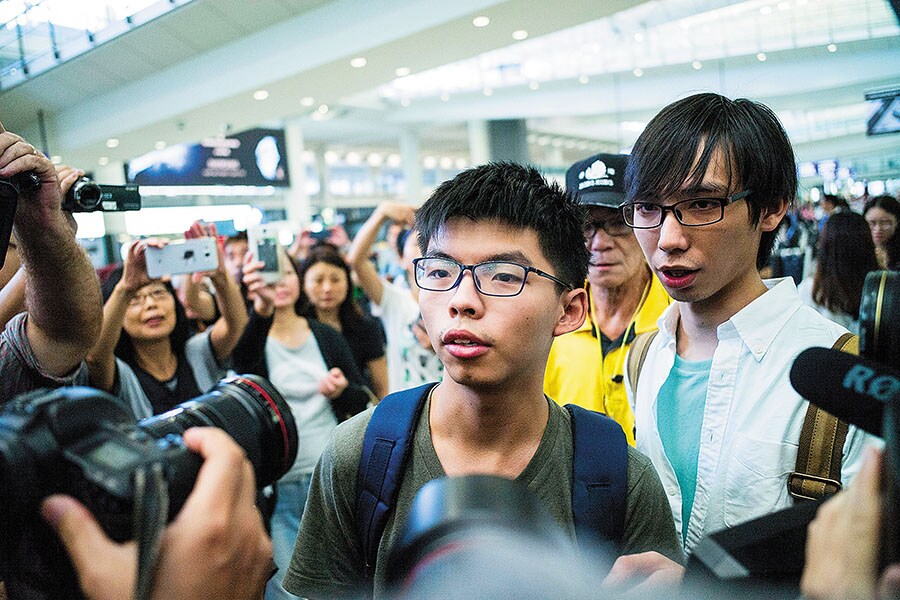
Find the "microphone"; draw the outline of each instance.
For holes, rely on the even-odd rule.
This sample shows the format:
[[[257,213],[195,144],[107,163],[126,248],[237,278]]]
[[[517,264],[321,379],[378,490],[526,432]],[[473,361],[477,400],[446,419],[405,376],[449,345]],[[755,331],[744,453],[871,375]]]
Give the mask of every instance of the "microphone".
[[[900,373],[889,367],[838,350],[814,347],[801,352],[796,359],[790,371],[790,381],[795,390],[807,400],[842,420],[883,438],[883,422],[885,405],[894,400],[900,400]]]

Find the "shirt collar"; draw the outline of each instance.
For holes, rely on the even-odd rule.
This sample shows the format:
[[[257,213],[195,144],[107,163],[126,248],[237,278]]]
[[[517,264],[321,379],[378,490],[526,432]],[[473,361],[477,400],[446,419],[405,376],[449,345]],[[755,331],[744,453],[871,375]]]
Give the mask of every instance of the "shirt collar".
[[[736,331],[756,360],[760,361],[771,346],[779,332],[802,305],[793,278],[788,277],[778,279],[764,280],[768,290],[737,313],[728,321],[719,326],[718,336],[720,340],[729,328]]]
[[[773,343],[777,335],[802,304],[799,298],[796,286],[792,278],[787,278],[764,280],[767,291],[719,326],[717,330],[717,339],[739,336],[756,360],[760,361]],[[681,303],[675,302],[662,313],[657,322],[659,330],[664,334],[665,343],[674,343],[680,316],[679,308]]]

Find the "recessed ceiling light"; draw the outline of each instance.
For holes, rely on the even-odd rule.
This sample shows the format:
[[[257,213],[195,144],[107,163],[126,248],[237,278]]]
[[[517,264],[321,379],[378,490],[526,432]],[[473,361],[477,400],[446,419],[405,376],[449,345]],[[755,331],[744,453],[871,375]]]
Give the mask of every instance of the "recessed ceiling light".
[[[168,144],[164,141],[160,140],[161,141],[157,141],[154,145],[155,150],[162,150],[166,148]]]
[[[424,168],[429,169],[433,169],[437,167],[438,161],[436,157],[428,155],[424,157],[422,163]]]
[[[633,69],[633,75],[636,77],[641,77],[644,73],[643,69],[642,69],[638,67],[638,68]]]
[[[482,92],[484,96],[490,97],[493,93],[493,90],[490,88],[484,88]]]
[[[538,90],[540,86],[539,82],[535,81],[531,81],[529,84],[529,88],[532,90]]]
[[[453,167],[453,158],[445,156],[440,158],[439,163],[441,169],[448,170]]]
[[[692,62],[692,67],[694,70],[698,70],[702,69],[702,65],[703,66],[701,62],[696,60]]]
[[[325,151],[323,157],[327,165],[328,164],[334,164],[339,161],[339,156],[337,152],[330,150]]]
[[[446,102],[450,101],[450,94],[447,92],[443,92],[440,96],[441,101]]]
[[[756,56],[757,60],[761,62],[765,62],[767,58],[766,54],[762,52],[759,52]]]
[[[256,90],[253,94],[253,98],[256,100],[261,101],[267,99],[269,96],[269,92],[266,90]]]
[[[764,6],[760,8],[760,13],[764,15],[768,15],[771,14],[772,10],[771,6]]]
[[[584,75],[581,75],[578,80],[580,84],[586,84],[590,81],[589,80],[588,76]]]
[[[394,153],[388,155],[386,163],[387,162],[388,166],[396,168],[402,166],[402,160],[401,155]]]
[[[322,104],[317,108],[318,112],[322,114],[326,114],[329,110],[329,108],[327,104]]]
[[[489,17],[485,16],[478,16],[473,19],[472,24],[476,27],[485,27],[489,25],[490,21]]]
[[[119,140],[115,138],[111,138],[106,140],[106,146],[109,148],[115,148],[119,146]]]
[[[405,107],[409,107],[411,103],[411,102],[409,98],[402,98],[400,102],[401,106]]]
[[[373,167],[377,167],[381,165],[384,160],[381,154],[375,153],[369,153],[366,160],[367,164]]]
[[[315,99],[312,97],[303,97],[300,101],[300,105],[307,107],[311,106],[315,103]]]
[[[833,53],[837,51],[837,45],[833,43],[829,44],[828,45],[826,48],[828,51],[829,52]]]
[[[366,66],[367,62],[366,58],[362,57],[356,57],[351,59],[350,63],[351,67],[356,68],[362,68]]]
[[[525,30],[517,30],[512,33],[512,35],[513,39],[521,41],[522,40],[526,39],[528,36],[528,32]]]
[[[642,32],[636,32],[633,37],[636,42],[641,42],[644,40],[644,36]]]
[[[408,67],[398,67],[395,71],[396,78],[397,77],[405,77],[411,74],[411,69]]]
[[[105,166],[109,164],[109,158],[105,156],[102,156],[98,158],[98,165],[101,166]]]
[[[348,165],[355,166],[361,164],[362,158],[359,153],[351,151],[347,153],[345,157],[345,161]]]

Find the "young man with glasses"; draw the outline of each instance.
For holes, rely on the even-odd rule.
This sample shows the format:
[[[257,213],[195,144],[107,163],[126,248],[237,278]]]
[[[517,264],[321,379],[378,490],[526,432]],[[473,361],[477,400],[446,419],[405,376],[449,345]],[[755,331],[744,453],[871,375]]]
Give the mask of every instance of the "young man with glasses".
[[[419,304],[429,337],[445,368],[441,383],[421,388],[416,400],[425,403],[409,437],[411,446],[397,475],[398,493],[377,546],[374,568],[374,596],[384,596],[386,557],[405,520],[416,491],[429,480],[445,476],[488,474],[519,480],[538,496],[570,538],[575,534],[572,503],[573,437],[570,414],[543,395],[543,374],[553,338],[577,329],[585,318],[587,294],[582,287],[589,257],[582,241],[583,211],[556,186],[550,185],[533,169],[507,163],[493,163],[471,169],[440,185],[415,216],[423,257],[415,260],[414,279],[420,289]],[[373,414],[371,409],[338,426],[315,471],[293,558],[283,584],[288,591],[311,598],[350,596],[373,585],[366,580],[366,551],[357,531],[361,501],[357,488],[364,436]],[[613,580],[651,578],[663,584],[680,578],[680,550],[665,495],[648,460],[627,445],[623,435],[618,441],[627,455],[626,509],[620,543],[623,555],[612,569]],[[390,395],[374,411],[393,402]]]
[[[582,326],[568,334],[555,338],[548,360],[543,390],[551,398],[575,404],[607,415],[621,425],[630,444],[634,445],[634,417],[626,395],[623,380],[626,353],[635,335],[656,329],[656,320],[671,300],[656,277],[652,275],[631,228],[626,225],[619,207],[625,199],[624,179],[628,156],[617,154],[598,154],[574,164],[566,173],[566,189],[587,212],[584,230],[585,245],[591,255],[585,287],[588,293],[588,314]]]
[[[702,536],[791,505],[788,477],[795,469],[800,434],[808,404],[792,389],[787,375],[797,353],[811,346],[831,346],[846,330],[801,303],[792,279],[763,281],[757,272],[771,252],[776,230],[796,194],[797,180],[792,147],[774,112],[762,105],[745,99],[733,100],[708,92],[685,98],[664,108],[648,125],[634,145],[626,176],[627,202],[621,207],[626,223],[633,228],[650,267],[676,302],[659,319],[659,333],[650,344],[632,403],[635,411],[638,449],[652,458],[667,491],[677,527],[689,553]],[[851,426],[843,448],[841,479],[845,485],[860,468],[865,435]],[[631,397],[631,380],[625,382]]]

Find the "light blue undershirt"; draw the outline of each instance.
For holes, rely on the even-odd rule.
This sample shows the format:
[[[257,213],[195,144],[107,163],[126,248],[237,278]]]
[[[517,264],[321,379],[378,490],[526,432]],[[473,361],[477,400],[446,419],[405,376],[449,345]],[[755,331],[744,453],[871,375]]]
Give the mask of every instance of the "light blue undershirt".
[[[695,496],[700,438],[712,359],[701,361],[685,361],[676,355],[673,367],[659,392],[657,402],[657,423],[663,448],[678,480],[682,498],[682,539],[686,540],[690,516]]]

